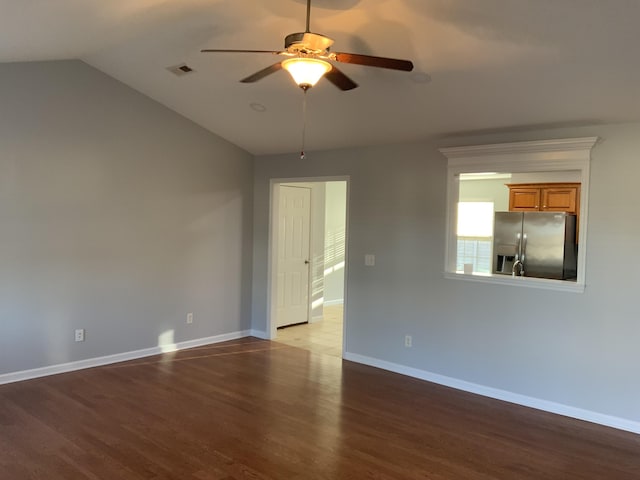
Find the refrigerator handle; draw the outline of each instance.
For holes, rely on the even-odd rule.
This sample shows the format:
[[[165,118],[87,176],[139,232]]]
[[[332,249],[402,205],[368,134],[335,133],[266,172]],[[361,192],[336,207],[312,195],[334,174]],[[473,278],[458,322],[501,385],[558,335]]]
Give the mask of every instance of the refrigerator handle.
[[[520,259],[523,265],[521,275],[524,276],[524,267],[526,254],[527,240],[527,234],[525,233],[524,232],[523,236],[521,253],[521,257]]]
[[[517,241],[517,245],[516,250],[515,257],[512,268],[512,276],[524,276],[524,267],[523,260],[524,262],[524,257],[523,236],[526,243],[526,235],[521,235],[521,232],[516,234]]]

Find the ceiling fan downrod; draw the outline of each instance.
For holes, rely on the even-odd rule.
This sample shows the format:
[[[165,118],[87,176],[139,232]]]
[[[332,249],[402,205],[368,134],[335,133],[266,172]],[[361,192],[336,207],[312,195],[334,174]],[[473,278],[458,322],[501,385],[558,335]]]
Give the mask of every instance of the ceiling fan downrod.
[[[310,33],[310,18],[311,4],[311,0],[307,0],[306,20],[306,28],[305,32],[308,33]]]

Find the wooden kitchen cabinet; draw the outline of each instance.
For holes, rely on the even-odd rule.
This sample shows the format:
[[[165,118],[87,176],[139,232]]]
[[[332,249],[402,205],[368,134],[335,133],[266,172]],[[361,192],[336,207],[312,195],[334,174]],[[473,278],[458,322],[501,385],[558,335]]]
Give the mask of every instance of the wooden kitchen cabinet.
[[[541,189],[542,205],[540,210],[547,211],[559,211],[577,214],[579,209],[580,185],[568,185],[545,187]]]
[[[539,211],[540,207],[541,189],[534,187],[509,186],[509,211]]]
[[[579,214],[580,187],[580,183],[541,183],[537,184],[507,184],[509,191],[509,211],[560,211],[575,214]]]
[[[549,211],[564,212],[576,215],[576,231],[579,227],[580,211],[580,183],[533,183],[529,184],[507,184],[509,191],[509,211]]]

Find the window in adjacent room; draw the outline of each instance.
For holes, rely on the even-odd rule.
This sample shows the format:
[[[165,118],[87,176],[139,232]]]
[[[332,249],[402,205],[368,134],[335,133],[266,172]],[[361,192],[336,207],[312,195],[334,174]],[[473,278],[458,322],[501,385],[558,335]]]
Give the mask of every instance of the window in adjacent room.
[[[463,272],[466,266],[471,266],[472,272],[490,274],[491,270],[491,257],[493,233],[494,202],[459,202],[457,216],[457,256],[456,272]]]

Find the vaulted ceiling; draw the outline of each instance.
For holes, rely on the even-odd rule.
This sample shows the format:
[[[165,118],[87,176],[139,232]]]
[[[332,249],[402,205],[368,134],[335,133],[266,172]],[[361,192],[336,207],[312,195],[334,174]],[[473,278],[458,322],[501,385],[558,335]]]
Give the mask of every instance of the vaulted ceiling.
[[[640,41],[640,0],[312,0],[311,29],[335,39],[333,50],[410,59],[416,65],[412,74],[341,63],[340,68],[361,86],[345,93],[323,80],[307,94],[308,115],[307,150],[404,141],[452,134],[546,126],[640,121],[640,62],[636,51]],[[254,54],[202,54],[201,48],[282,49],[285,34],[304,31],[306,0],[0,0],[0,62],[80,59],[127,84],[226,139],[255,154],[294,152],[300,149],[303,93],[283,71],[251,85],[237,82],[278,60],[277,56]],[[166,67],[187,63],[195,72],[182,76],[173,75]]]

